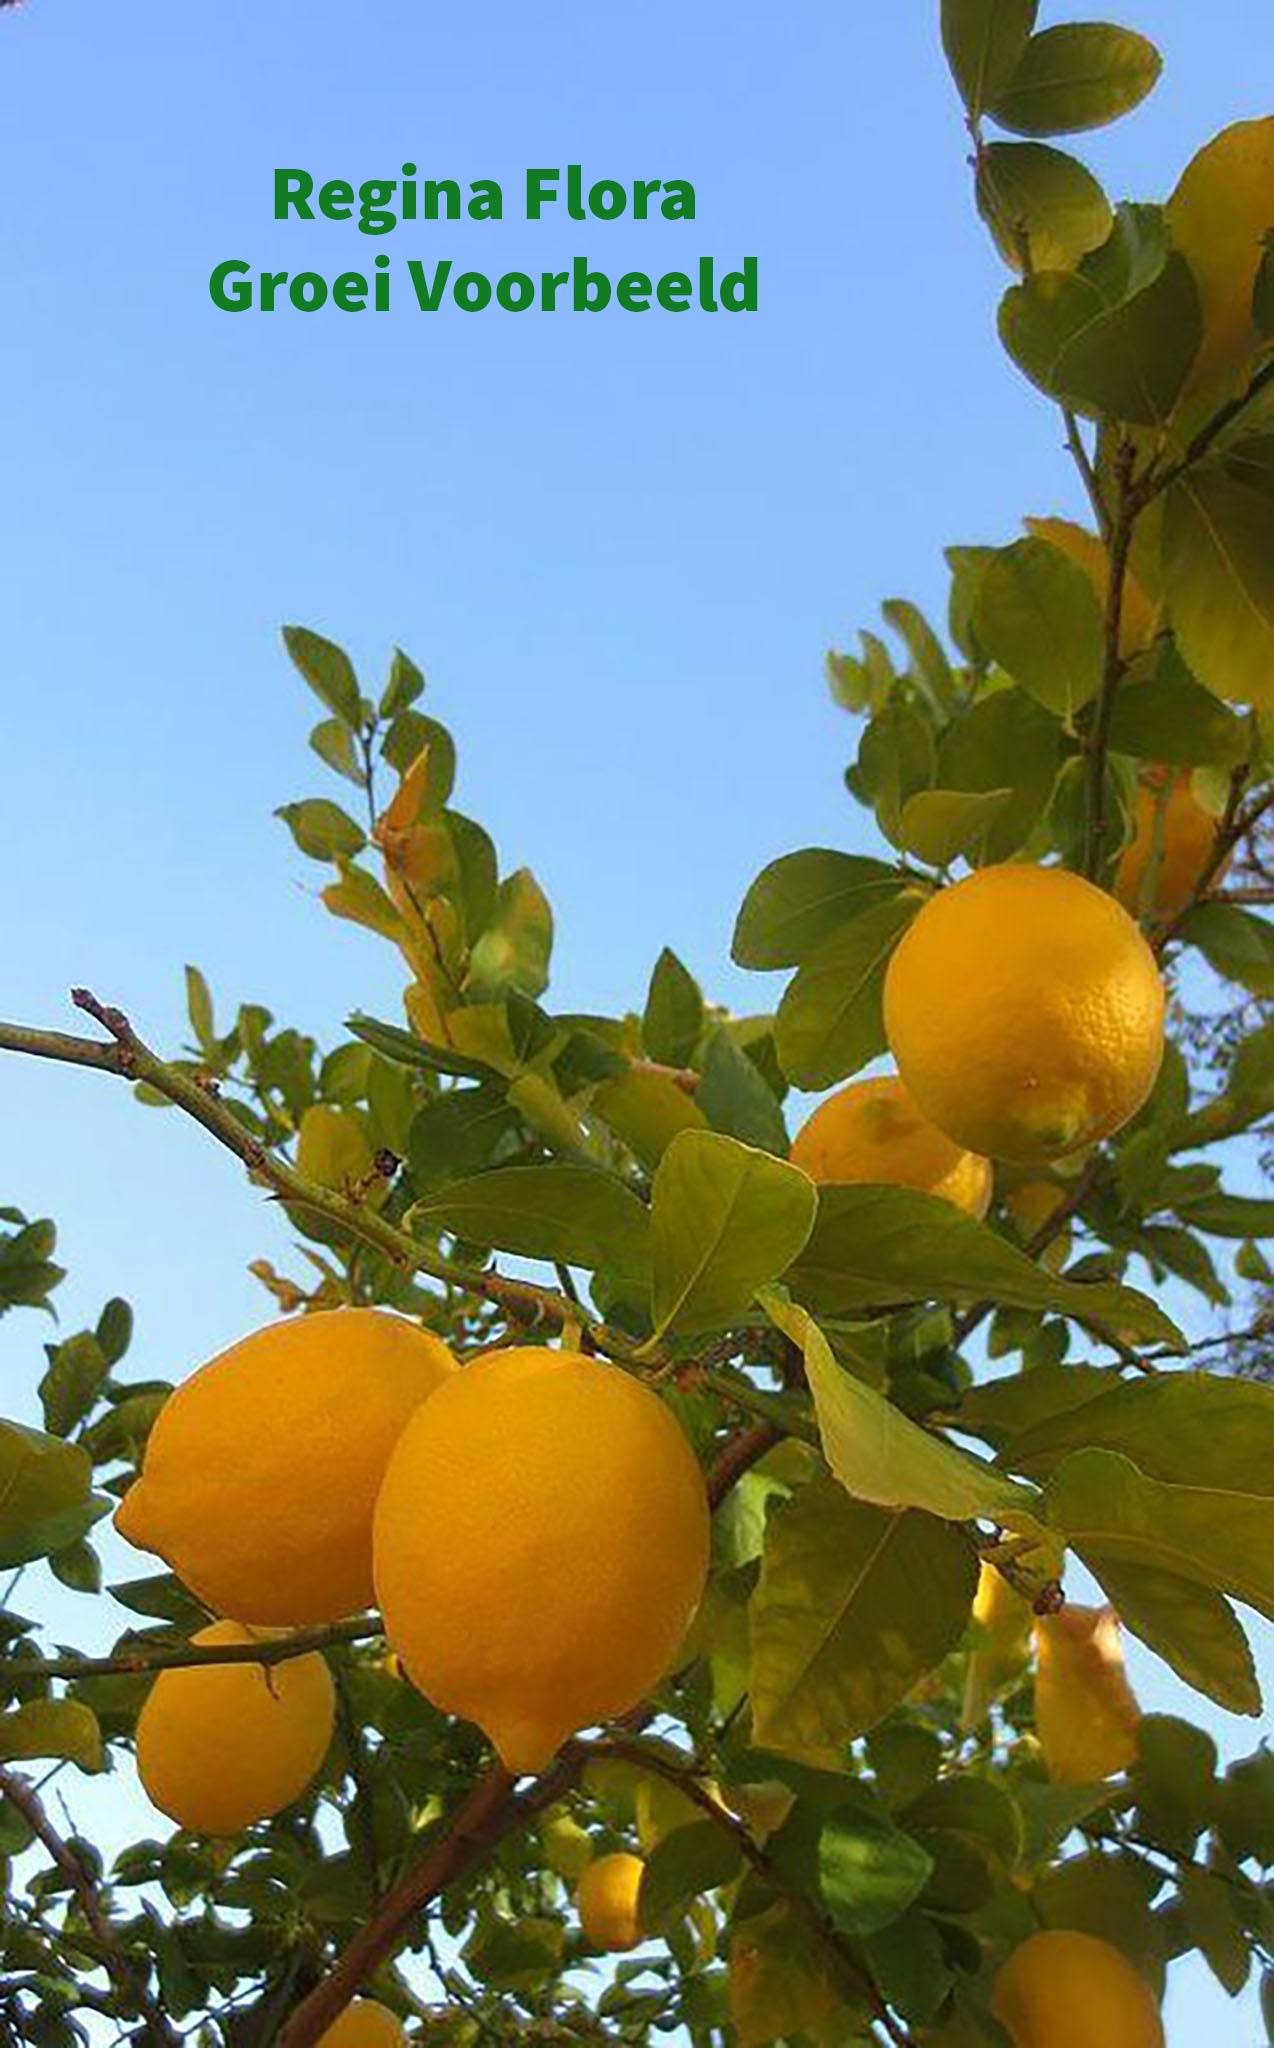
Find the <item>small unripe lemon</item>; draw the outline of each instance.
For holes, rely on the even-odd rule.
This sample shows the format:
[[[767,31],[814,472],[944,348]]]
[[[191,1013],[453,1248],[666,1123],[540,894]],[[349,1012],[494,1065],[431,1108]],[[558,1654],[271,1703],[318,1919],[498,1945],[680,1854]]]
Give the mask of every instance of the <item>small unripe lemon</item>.
[[[300,1797],[320,1767],[332,1738],[335,1693],[323,1656],[312,1652],[268,1667],[249,1661],[163,1670],[152,1687],[137,1722],[136,1747],[139,1777],[152,1803],[182,1827],[207,1836],[234,1835],[258,1820],[270,1817]],[[263,1639],[234,1622],[218,1622],[193,1637],[196,1645],[237,1645]]]
[[[377,2001],[366,1999],[354,1999],[319,2038],[317,2048],[401,2048],[407,2037],[403,2025],[396,2015]]]
[[[1118,1949],[1093,1936],[1069,1930],[1045,1930],[1030,1937],[1011,1954],[997,1975],[991,2009],[1018,2048],[1164,2048],[1164,2031],[1157,2001],[1148,1983]]]
[[[446,1345],[405,1318],[369,1309],[339,1309],[271,1324],[221,1354],[177,1388],[162,1409],[147,1444],[142,1472],[117,1511],[116,1528],[135,1546],[158,1553],[210,1609],[240,1621],[268,1625],[299,1625],[336,1620],[371,1604],[371,1526],[376,1496],[394,1445],[417,1408],[455,1369]]]
[[[583,1934],[594,1947],[614,1951],[628,1950],[638,1945],[644,1936],[639,1914],[640,1892],[645,1866],[641,1858],[628,1852],[616,1852],[597,1858],[585,1869],[577,1890],[576,1902]]]
[[[959,1146],[923,1116],[904,1083],[895,1075],[850,1083],[818,1107],[797,1134],[791,1146],[790,1159],[818,1183],[881,1183],[913,1188],[939,1196],[979,1218],[986,1214],[992,1188],[991,1163]]]
[[[1113,897],[1065,869],[1005,864],[982,869],[930,898],[900,940],[887,970],[884,995],[886,1032],[900,1071],[923,1113],[959,1144],[985,1156],[1024,1162],[1060,1157],[1119,1130],[1150,1095],[1162,1060],[1165,992],[1155,958],[1137,925]]]
[[[375,1516],[375,1582],[388,1638],[415,1684],[439,1708],[479,1723],[514,1772],[540,1770],[570,1733],[633,1707],[664,1674],[678,1650],[700,1599],[707,1569],[709,1514],[700,1467],[670,1410],[654,1393],[621,1370],[580,1354],[530,1347],[490,1352],[450,1378],[412,1420],[389,1464]]]
[[[1036,1619],[1035,1636],[1038,1661],[1035,1688],[1036,1729],[1050,1779],[1062,1783],[1091,1783],[1126,1769],[1135,1759],[1140,1710],[1126,1675],[1120,1626],[1114,1610],[1068,1604],[1056,1615]]]
[[[1188,771],[1167,778],[1162,772],[1144,780],[1136,796],[1134,837],[1123,850],[1116,868],[1114,890],[1120,902],[1134,915],[1160,920],[1173,918],[1190,902],[1209,862],[1216,841],[1217,820],[1195,800]]]

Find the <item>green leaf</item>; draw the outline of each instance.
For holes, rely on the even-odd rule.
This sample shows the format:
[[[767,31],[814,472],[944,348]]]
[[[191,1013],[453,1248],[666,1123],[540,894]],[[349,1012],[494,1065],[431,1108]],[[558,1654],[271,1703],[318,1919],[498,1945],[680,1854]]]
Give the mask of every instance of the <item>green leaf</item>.
[[[500,883],[492,919],[473,948],[466,991],[476,1000],[489,1000],[512,989],[536,999],[547,987],[553,936],[553,919],[549,903],[529,869],[520,869]]]
[[[1269,1496],[1202,1485],[1171,1485],[1149,1478],[1122,1455],[1103,1449],[1088,1449],[1069,1455],[1050,1476],[1045,1491],[1051,1518],[1086,1559],[1091,1550],[1112,1562],[1157,1569],[1238,1598],[1268,1617],[1274,1613],[1274,1504]]]
[[[732,942],[732,957],[740,966],[761,970],[799,965],[821,942],[883,898],[896,895],[903,882],[898,871],[879,861],[814,847],[785,856],[769,864],[751,885],[739,913]]]
[[[39,1384],[45,1427],[56,1436],[65,1437],[81,1422],[90,1410],[109,1371],[109,1364],[96,1337],[90,1332],[80,1332],[50,1350],[49,1365]]]
[[[1008,674],[1049,710],[1068,719],[1093,697],[1100,684],[1104,666],[1104,635],[1101,609],[1087,575],[1056,548],[1037,538],[1027,538],[995,552],[983,572],[973,614],[979,640]]]
[[[347,725],[338,717],[321,720],[312,730],[309,739],[310,747],[329,768],[360,788],[365,788],[365,773],[356,755],[353,737]]]
[[[404,709],[395,716],[382,738],[380,752],[402,778],[424,751],[428,753],[420,813],[422,819],[432,818],[446,805],[454,787],[457,766],[455,745],[450,733],[440,722],[412,709]]]
[[[1210,1734],[1177,1717],[1164,1714],[1144,1714],[1137,1725],[1138,1760],[1134,1771],[1139,1809],[1149,1817],[1161,1840],[1166,1830],[1174,1846],[1189,1850],[1212,1816],[1216,1783],[1217,1747]]]
[[[1178,1875],[1178,1892],[1186,1929],[1222,1988],[1233,1998],[1241,1993],[1248,1980],[1252,1962],[1251,1949],[1240,1898],[1228,1877],[1198,1868],[1184,1868]]]
[[[1180,1370],[1122,1382],[1081,1406],[1042,1419],[1012,1439],[1002,1457],[1015,1470],[1040,1478],[1072,1451],[1093,1447],[1119,1452],[1149,1477],[1176,1483],[1207,1486],[1274,1497],[1274,1389],[1265,1383],[1189,1370]]]
[[[641,1883],[639,1911],[643,1926],[654,1929],[690,1899],[732,1882],[740,1874],[741,1856],[737,1843],[727,1831],[708,1817],[673,1829],[658,1841],[647,1857]]]
[[[1191,910],[1182,926],[1180,935],[1187,943],[1196,945],[1219,974],[1260,996],[1274,995],[1274,923],[1234,905],[1209,903]]]
[[[782,1071],[795,1085],[812,1091],[826,1088],[856,1071],[886,1049],[882,1005],[884,977],[893,949],[923,900],[913,891],[897,894],[860,913],[816,947],[797,972],[784,995],[775,1020],[775,1043]]]
[[[1056,719],[1021,688],[1000,688],[977,701],[949,724],[939,745],[937,780],[942,789],[998,793],[1007,790],[985,830],[979,857],[986,862],[1004,861],[1021,848],[1046,810],[1061,762],[1061,734]]]
[[[379,716],[383,719],[391,720],[419,698],[425,687],[425,675],[401,649],[394,648],[389,677],[379,705]]]
[[[215,1028],[212,998],[205,978],[197,967],[187,964],[185,968],[185,978],[188,1016],[195,1039],[200,1048],[206,1050],[215,1046]]]
[[[52,1262],[51,1254],[56,1244],[56,1229],[50,1221],[43,1219],[21,1225],[12,1235],[0,1235],[0,1314],[13,1307],[48,1307],[48,1297],[65,1276],[64,1270]]]
[[[1044,1365],[972,1388],[960,1401],[960,1424],[998,1448],[1015,1441],[1037,1424],[1064,1415],[1122,1384],[1119,1370],[1081,1365]]]
[[[817,1849],[818,1893],[831,1920],[844,1931],[855,1936],[871,1935],[895,1922],[917,1898],[930,1877],[933,1861],[921,1844],[894,1824],[865,1789],[858,1798],[837,1807],[820,1828]]]
[[[855,776],[875,812],[881,831],[895,844],[900,844],[901,811],[908,798],[932,783],[936,755],[933,734],[928,722],[915,707],[896,695],[887,700],[865,728],[860,742]]]
[[[941,30],[944,49],[956,83],[969,113],[976,118],[1004,90],[1019,66],[1036,20],[1038,0],[942,0]]]
[[[361,696],[353,668],[346,654],[335,644],[302,626],[284,626],[283,636],[287,652],[304,679],[326,707],[351,730],[358,730],[362,721]]]
[[[1181,1346],[1180,1332],[1152,1302],[1134,1290],[1112,1284],[1072,1281],[1046,1271],[992,1230],[940,1198],[901,1187],[841,1185],[821,1189],[818,1218],[806,1248],[786,1279],[791,1292],[816,1314],[837,1315],[911,1299],[971,1301],[984,1296],[1003,1305],[1057,1311],[1081,1321],[1100,1321],[1131,1337]]]
[[[673,1067],[686,1067],[692,1058],[703,1022],[704,1012],[703,998],[698,984],[676,955],[666,946],[659,957],[652,975],[642,1025],[643,1043],[650,1058]]]
[[[694,1098],[713,1129],[782,1157],[787,1155],[788,1137],[780,1104],[757,1065],[736,1042],[727,1025],[721,1024],[711,1029],[702,1058],[702,1073]]]
[[[1274,497],[1214,465],[1190,469],[1167,491],[1163,527],[1163,576],[1165,601],[1182,656],[1197,679],[1223,698],[1268,709],[1274,706]]]
[[[649,1270],[650,1216],[643,1203],[620,1179],[598,1168],[562,1162],[494,1168],[461,1181],[453,1181],[416,1202],[412,1217],[434,1229],[443,1228],[472,1243],[492,1246],[527,1258],[559,1262],[592,1270],[604,1268],[640,1280]]]
[[[829,1770],[844,1768],[847,1743],[879,1722],[955,1645],[967,1624],[977,1577],[977,1552],[964,1532],[919,1511],[889,1512],[851,1499],[834,1479],[810,1483],[771,1516],[767,1529],[761,1577],[750,1608],[754,1737],[757,1745]]]
[[[1132,110],[1155,87],[1163,65],[1158,51],[1145,37],[1125,29],[1097,23],[1075,23],[1048,28],[1031,37],[1007,86],[989,101],[987,111],[999,125],[1021,135],[1038,137],[1083,132],[1103,126]]]
[[[86,1772],[98,1772],[104,1767],[104,1754],[101,1732],[95,1715],[87,1706],[69,1699],[45,1699],[26,1704],[0,1717],[0,1761],[7,1762],[52,1758],[70,1761]]]
[[[935,633],[917,607],[906,599],[885,600],[881,608],[885,620],[901,638],[910,657],[912,672],[937,707],[945,709],[951,704],[955,693],[955,683],[947,657]]]
[[[1170,665],[1166,660],[1152,681],[1125,680],[1116,697],[1111,721],[1110,744],[1113,749],[1152,763],[1186,767],[1205,766],[1232,767],[1246,759],[1251,745],[1245,721],[1225,708],[1215,694],[1193,680],[1175,654]]]
[[[274,814],[286,823],[299,850],[308,857],[324,862],[356,856],[366,844],[365,834],[341,807],[327,799],[308,799],[279,807]]]
[[[406,1149],[412,1180],[418,1194],[482,1171],[493,1163],[496,1154],[519,1131],[519,1119],[501,1087],[484,1084],[471,1088],[453,1089],[428,1101],[414,1116],[409,1129]]]
[[[993,143],[984,148],[977,180],[978,207],[1006,261],[1016,270],[1068,269],[1108,238],[1113,218],[1108,200],[1092,174],[1073,157],[1038,143]]]
[[[356,1012],[347,1021],[348,1029],[361,1041],[369,1045],[385,1058],[398,1064],[462,1078],[489,1081],[496,1078],[496,1071],[485,1062],[446,1048],[429,1046],[409,1031]]]
[[[634,1067],[613,1080],[604,1083],[594,1092],[592,1111],[624,1142],[648,1171],[654,1171],[673,1139],[682,1131],[706,1129],[706,1117],[691,1095],[669,1076]]]
[[[885,1507],[917,1507],[949,1521],[983,1518],[1003,1524],[1034,1520],[1039,1496],[914,1423],[884,1396],[839,1366],[822,1331],[807,1313],[767,1290],[761,1301],[768,1315],[802,1351],[824,1451],[833,1473],[853,1496]]]
[[[652,1299],[657,1333],[687,1335],[726,1326],[747,1312],[759,1288],[782,1275],[808,1239],[817,1206],[816,1190],[806,1176],[788,1163],[716,1133],[686,1130],[674,1138],[661,1160],[653,1182],[651,1227]]]
[[[962,855],[971,861],[985,859],[985,849],[999,820],[1015,793],[1011,787],[1006,786],[984,792],[967,792],[939,789],[918,792],[904,803],[900,817],[900,839],[904,848],[932,866],[944,869]]]
[[[10,1421],[0,1421],[0,1570],[15,1567],[65,1548],[79,1540],[106,1510],[108,1503],[90,1492],[92,1466],[87,1450]]]

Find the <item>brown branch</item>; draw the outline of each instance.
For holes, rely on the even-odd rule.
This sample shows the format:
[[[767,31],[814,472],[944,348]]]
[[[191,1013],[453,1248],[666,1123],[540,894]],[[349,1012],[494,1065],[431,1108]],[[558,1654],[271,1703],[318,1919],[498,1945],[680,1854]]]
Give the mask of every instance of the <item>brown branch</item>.
[[[108,1655],[95,1657],[72,1655],[46,1659],[11,1659],[0,1662],[0,1682],[11,1684],[35,1680],[70,1680],[103,1675],[136,1675],[160,1670],[243,1663],[273,1666],[316,1650],[381,1637],[384,1627],[377,1616],[299,1630],[282,1637],[241,1644],[200,1645],[188,1642],[170,1644],[141,1642]]]
[[[104,1970],[108,1974],[125,2012],[134,2012],[143,2023],[141,2038],[159,2048],[178,2048],[180,2039],[123,1948],[89,1871],[71,1844],[58,1833],[32,1785],[0,1764],[0,1793],[15,1807],[73,1891],[92,1936]]]
[[[1112,523],[1094,464],[1084,443],[1078,419],[1073,409],[1063,406],[1061,410],[1066,430],[1066,444],[1080,474],[1103,540],[1109,541]]]
[[[1245,390],[1220,408],[1193,437],[1181,458],[1165,469],[1146,473],[1138,483],[1135,501],[1138,512],[1168,489],[1209,453],[1226,429],[1238,419],[1251,403],[1274,382],[1274,356],[1251,379]]]
[[[1133,448],[1126,441],[1119,449],[1116,467],[1118,498],[1116,513],[1107,526],[1109,573],[1104,622],[1105,657],[1102,680],[1085,743],[1088,764],[1087,825],[1083,871],[1091,881],[1100,878],[1107,834],[1106,763],[1115,703],[1125,667],[1122,649],[1124,598],[1136,513],[1130,494]]]

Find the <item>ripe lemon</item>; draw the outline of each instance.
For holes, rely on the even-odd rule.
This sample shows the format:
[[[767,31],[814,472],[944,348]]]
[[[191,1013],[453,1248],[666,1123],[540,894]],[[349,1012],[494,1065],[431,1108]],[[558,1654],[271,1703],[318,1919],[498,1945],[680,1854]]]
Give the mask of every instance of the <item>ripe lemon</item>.
[[[1060,1783],[1090,1783],[1126,1769],[1135,1759],[1140,1711],[1126,1675],[1119,1622],[1111,1607],[1091,1608],[1068,1604],[1058,1615],[1037,1619],[1035,1634],[1038,1661],[1035,1688],[1036,1729],[1050,1779]]]
[[[401,2021],[388,2008],[374,2000],[354,1999],[319,2038],[318,2048],[401,2048],[407,2037]]]
[[[639,1898],[645,1866],[641,1858],[625,1851],[600,1856],[586,1867],[577,1889],[576,1900],[582,1931],[592,1947],[613,1951],[630,1950],[644,1938],[639,1913]]]
[[[323,1656],[312,1652],[272,1666],[243,1662],[168,1669],[159,1675],[137,1719],[136,1744],[139,1777],[152,1803],[182,1827],[203,1835],[228,1836],[287,1807],[303,1793],[323,1761],[333,1733],[334,1691]],[[262,1637],[234,1622],[216,1622],[192,1638],[199,1645],[249,1643]]]
[[[986,1214],[992,1190],[991,1163],[957,1145],[922,1115],[903,1082],[895,1075],[850,1083],[817,1108],[796,1136],[791,1146],[790,1159],[818,1183],[883,1183],[909,1187],[940,1196],[979,1218]]]
[[[479,1723],[514,1772],[540,1770],[570,1733],[633,1707],[667,1670],[693,1617],[706,1576],[709,1516],[702,1474],[681,1430],[663,1401],[628,1374],[580,1354],[530,1347],[489,1352],[447,1381],[409,1425],[390,1462],[374,1517],[375,1584],[388,1638],[415,1684],[439,1708]]]
[[[997,1975],[991,2009],[1018,2048],[1103,2048],[1164,2048],[1164,2033],[1158,2004],[1148,1983],[1118,1949],[1092,1935],[1068,1930],[1048,1930],[1032,1935],[1011,1954]]]
[[[889,963],[884,992],[885,1024],[893,1055],[922,1112],[958,1143],[986,1156],[1029,1162],[1060,1156],[1117,1131],[1142,1105],[1154,1084],[1162,1056],[1165,997],[1162,980],[1144,935],[1113,897],[1065,869],[1002,864],[983,869],[930,898],[903,936]]]
[[[161,1411],[147,1445],[142,1472],[117,1511],[116,1527],[133,1544],[161,1555],[209,1608],[240,1621],[271,1625],[316,1623],[337,1619],[368,1606],[372,1596],[371,1527],[376,1495],[393,1447],[415,1410],[455,1369],[446,1345],[403,1318],[373,1310],[340,1309],[271,1324],[219,1355],[176,1389]]]
[[[1134,839],[1124,848],[1116,869],[1113,892],[1131,914],[1161,921],[1175,917],[1190,902],[1209,862],[1216,839],[1217,820],[1195,800],[1188,772],[1175,775],[1169,782],[1161,772],[1144,780],[1136,798]]]

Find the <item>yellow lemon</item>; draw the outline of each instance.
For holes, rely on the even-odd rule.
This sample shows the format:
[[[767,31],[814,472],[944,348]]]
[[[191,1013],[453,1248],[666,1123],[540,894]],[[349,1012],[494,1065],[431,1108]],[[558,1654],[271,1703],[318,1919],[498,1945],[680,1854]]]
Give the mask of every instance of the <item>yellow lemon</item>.
[[[1164,2031],[1157,2001],[1148,1983],[1118,1949],[1093,1936],[1069,1930],[1046,1930],[1029,1937],[1011,1954],[997,1975],[991,2009],[1018,2048],[1103,2048],[1164,2048]]]
[[[1030,1605],[992,1565],[982,1563],[972,1613],[978,1631],[967,1667],[961,1724],[966,1730],[977,1726],[984,1719],[992,1699],[1023,1671],[1027,1662],[1032,1616]]]
[[[1191,900],[1213,854],[1218,821],[1194,799],[1188,772],[1174,775],[1169,782],[1161,773],[1143,780],[1136,799],[1134,836],[1121,855],[1115,872],[1114,893],[1131,914],[1162,921],[1175,917]]]
[[[1031,1162],[1060,1156],[1117,1131],[1142,1105],[1154,1084],[1163,1053],[1164,987],[1153,954],[1136,924],[1112,896],[1064,869],[1002,864],[985,868],[931,897],[904,934],[889,963],[884,992],[885,1024],[893,1055],[922,1112],[958,1143],[986,1156]]]
[[[1068,1604],[1058,1615],[1037,1619],[1035,1633],[1038,1662],[1035,1689],[1036,1728],[1050,1779],[1062,1783],[1090,1783],[1126,1769],[1135,1759],[1140,1711],[1126,1675],[1119,1622],[1111,1607],[1091,1608]]]
[[[355,1998],[319,2038],[317,2048],[401,2048],[407,2037],[401,2021],[388,2008],[374,2000]]]
[[[324,1657],[312,1652],[268,1667],[249,1661],[168,1669],[158,1676],[137,1719],[136,1746],[139,1777],[152,1803],[182,1827],[203,1835],[230,1836],[292,1804],[305,1790],[323,1762],[333,1731],[335,1693]],[[245,1644],[262,1638],[235,1622],[218,1622],[192,1638],[197,1645]]]
[[[376,1495],[393,1447],[418,1406],[455,1371],[447,1346],[404,1318],[373,1310],[340,1309],[269,1325],[218,1356],[173,1392],[151,1432],[140,1477],[124,1497],[115,1524],[128,1541],[161,1556],[208,1607],[242,1622],[275,1625],[325,1622],[365,1608],[372,1598],[371,1529]]]
[[[709,1515],[702,1475],[689,1445],[665,1403],[628,1374],[580,1354],[530,1347],[490,1352],[452,1377],[414,1418],[391,1459],[375,1516],[375,1583],[387,1635],[413,1681],[437,1707],[479,1723],[512,1771],[540,1770],[570,1733],[623,1712],[640,1700],[667,1670],[693,1617],[706,1576]]]
[[[613,1951],[630,1950],[644,1938],[639,1913],[640,1890],[645,1867],[641,1858],[625,1851],[600,1856],[586,1867],[577,1889],[576,1900],[582,1931],[592,1947]]]
[[[818,1183],[883,1183],[909,1187],[940,1196],[979,1218],[985,1215],[991,1196],[992,1170],[988,1161],[958,1146],[922,1115],[903,1082],[896,1075],[849,1083],[817,1108],[793,1140],[790,1159]]]

